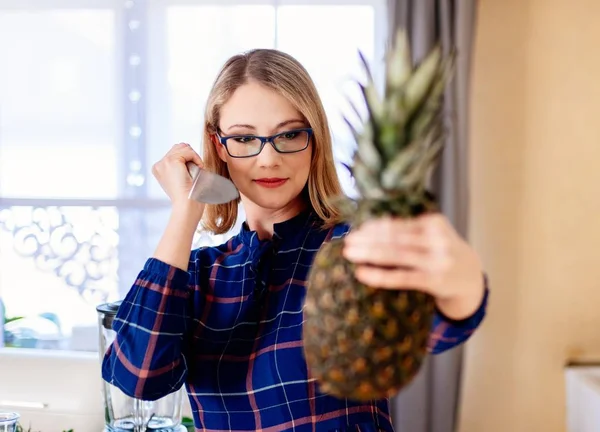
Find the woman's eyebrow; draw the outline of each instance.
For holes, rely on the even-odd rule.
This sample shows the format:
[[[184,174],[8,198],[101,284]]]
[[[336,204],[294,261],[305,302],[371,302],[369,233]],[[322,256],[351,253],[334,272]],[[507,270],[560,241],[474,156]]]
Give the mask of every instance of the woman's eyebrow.
[[[280,123],[274,128],[277,129],[278,129],[288,125],[289,124],[298,123],[302,123],[302,124],[306,123],[302,120],[300,119],[291,119]]]
[[[300,123],[304,124],[305,122],[303,120],[299,119],[290,119],[282,122],[276,125],[274,129],[279,129],[290,124],[296,123]],[[229,131],[234,128],[239,128],[248,129],[253,131],[256,130],[255,126],[248,124],[235,124],[228,127],[226,131]]]

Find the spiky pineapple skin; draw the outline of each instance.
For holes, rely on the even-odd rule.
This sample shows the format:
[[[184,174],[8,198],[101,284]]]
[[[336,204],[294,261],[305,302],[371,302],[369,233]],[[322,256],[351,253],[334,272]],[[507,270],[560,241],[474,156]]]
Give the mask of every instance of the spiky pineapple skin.
[[[308,287],[305,301],[303,339],[305,357],[310,370],[311,377],[316,378],[322,391],[336,397],[362,401],[387,398],[393,396],[414,379],[426,357],[435,308],[435,301],[431,295],[415,290],[393,290],[365,285],[354,277],[355,266],[343,256],[344,239],[340,238],[324,243],[316,255],[308,277]],[[431,211],[436,207],[431,194],[424,197],[405,197],[408,199],[380,203],[375,214],[357,213],[356,220],[374,218],[392,213],[410,217]]]

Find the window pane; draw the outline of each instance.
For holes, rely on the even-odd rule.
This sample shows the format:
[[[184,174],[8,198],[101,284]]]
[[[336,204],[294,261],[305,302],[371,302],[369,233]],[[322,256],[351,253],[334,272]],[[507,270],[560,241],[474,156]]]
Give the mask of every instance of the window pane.
[[[118,194],[118,168],[120,144],[116,42],[116,15],[113,9],[37,9],[31,8],[0,10],[0,142],[0,195],[4,198],[115,198]],[[95,344],[96,306],[100,301],[118,297],[118,210],[113,207],[95,209],[88,207],[49,207],[41,203],[34,207],[0,206],[0,294],[8,317],[24,316],[24,320],[16,320],[7,325],[8,343],[23,347],[88,349]],[[74,329],[81,334],[80,340],[89,345],[73,346],[70,337]]]
[[[21,321],[15,321],[6,326],[6,343],[16,346],[61,349],[71,348],[70,339],[73,328],[86,329],[88,336],[94,336],[90,330],[96,320],[95,305],[110,299],[115,300],[118,294],[117,280],[118,248],[118,214],[115,208],[110,207],[97,209],[86,207],[16,207],[0,209],[0,290],[2,299],[6,306],[6,317],[26,317]],[[54,322],[48,322],[44,315],[53,317]]]
[[[148,153],[148,168],[165,154],[171,145],[182,141],[190,143],[198,152],[205,104],[209,91],[221,66],[230,56],[252,48],[273,47],[275,32],[275,10],[273,6],[263,5],[226,5],[222,6],[170,6],[164,15],[156,11],[156,28],[164,28],[164,38],[159,31],[150,35],[151,44],[149,52],[163,52],[165,62],[159,65],[158,58],[151,59],[153,67],[149,81],[150,98],[158,103],[150,104],[148,141],[150,146]],[[148,184],[152,197],[164,197],[164,193],[154,181]],[[164,75],[157,70],[162,67],[166,69]],[[168,86],[164,90],[165,80]]]
[[[54,136],[45,139],[38,137],[24,137],[20,140],[12,140],[10,144],[0,147],[0,195],[16,197],[73,198],[97,198],[117,195],[117,177],[115,164],[118,160],[116,147],[109,144],[111,139],[103,139],[96,136],[84,137],[85,143],[72,138],[59,140]]]
[[[104,302],[122,299],[133,283],[147,258],[151,256],[163,232],[170,208],[149,204],[134,207],[102,206],[93,207],[23,206],[0,207],[0,299],[4,302],[7,318],[25,317],[25,320],[15,321],[7,325],[7,345],[23,347],[95,351],[97,342],[95,306]],[[220,244],[227,240],[225,235],[213,236],[197,233],[192,247]]]
[[[190,123],[199,123],[198,114],[201,110],[209,90],[222,64],[232,55],[248,49],[264,47],[272,47],[274,40],[274,8],[270,6],[218,6],[174,7],[169,9],[167,19],[168,77],[171,92],[173,131],[179,133],[181,127]]]
[[[4,196],[35,197],[114,197],[117,193],[117,145],[119,144],[115,53],[115,13],[111,10],[65,10],[32,11],[0,10],[0,56],[2,63],[0,70],[0,194]]]
[[[295,5],[278,7],[278,47],[294,56],[305,66],[315,82],[326,109],[334,140],[334,153],[337,161],[349,161],[354,144],[354,140],[341,114],[353,115],[347,100],[350,96],[354,101],[360,101],[358,89],[355,80],[363,75],[358,55],[358,49],[372,62],[375,49],[375,12],[372,6],[364,5]],[[344,186],[349,193],[351,188],[351,182],[346,170],[340,166],[339,173]],[[361,103],[355,103],[360,109]],[[303,31],[309,27],[311,31]]]

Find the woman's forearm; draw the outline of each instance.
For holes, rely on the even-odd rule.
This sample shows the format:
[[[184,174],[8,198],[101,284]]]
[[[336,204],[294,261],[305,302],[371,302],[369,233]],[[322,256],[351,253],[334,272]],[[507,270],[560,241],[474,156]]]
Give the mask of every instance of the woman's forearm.
[[[183,206],[173,207],[167,226],[154,252],[153,257],[168,264],[186,271],[188,270],[189,261],[193,238],[203,214],[204,209],[204,205],[189,201],[190,203]]]

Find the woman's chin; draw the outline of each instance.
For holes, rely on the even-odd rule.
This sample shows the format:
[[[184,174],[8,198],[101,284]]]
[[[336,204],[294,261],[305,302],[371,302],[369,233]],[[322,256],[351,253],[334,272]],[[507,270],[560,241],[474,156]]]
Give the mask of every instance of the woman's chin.
[[[274,192],[270,192],[266,193],[262,192],[264,193],[259,193],[246,195],[246,198],[250,201],[255,205],[261,208],[271,210],[278,210],[287,207],[289,207],[292,203],[299,196],[292,196],[288,193],[284,194],[279,194]]]
[[[254,202],[257,206],[264,209],[273,210],[279,210],[286,207],[290,204],[290,200],[282,199],[279,200],[275,199],[267,200],[261,199],[263,200],[258,200],[258,202]]]

